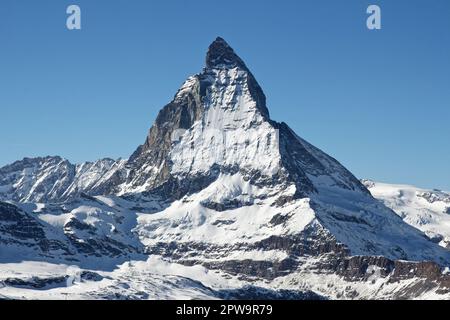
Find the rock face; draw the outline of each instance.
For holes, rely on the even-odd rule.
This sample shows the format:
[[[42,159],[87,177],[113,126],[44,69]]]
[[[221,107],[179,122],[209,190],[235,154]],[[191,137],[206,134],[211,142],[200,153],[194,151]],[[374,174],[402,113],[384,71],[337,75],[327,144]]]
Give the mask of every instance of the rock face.
[[[2,199],[16,202],[37,226],[57,234],[72,254],[71,259],[82,264],[85,259],[140,259],[157,256],[183,270],[200,267],[220,273],[222,279],[234,279],[235,288],[216,288],[213,297],[230,295],[259,297],[265,292],[268,297],[389,298],[409,298],[427,295],[448,296],[449,281],[446,269],[450,264],[450,251],[439,246],[423,233],[407,224],[396,214],[373,197],[363,184],[336,160],[296,135],[286,124],[271,121],[263,91],[246,65],[223,39],[217,38],[209,48],[203,72],[189,78],[178,91],[172,101],[161,110],[145,141],[127,161],[102,160],[93,164],[73,165],[60,158],[28,159],[0,169],[0,194]],[[35,207],[25,202],[46,202]],[[247,285],[247,295],[240,289]]]
[[[142,247],[132,234],[130,228],[136,219],[132,214],[124,216],[128,209],[117,206],[111,207],[94,198],[83,196],[79,200],[67,202],[58,205],[36,206],[30,204],[19,206],[8,203],[0,202],[0,245],[2,249],[0,253],[0,263],[4,263],[10,260],[25,259],[34,259],[57,262],[62,261],[69,261],[87,265],[91,262],[95,265],[96,261],[89,258],[126,260],[136,257],[143,251]],[[113,199],[108,199],[110,206]]]
[[[66,244],[49,231],[44,224],[36,219],[30,214],[11,204],[0,202],[0,246],[2,249],[0,253],[0,262],[11,262],[21,258],[28,257],[59,255],[65,255],[69,254],[69,249]]]
[[[18,208],[10,204],[4,203],[0,203],[0,220],[3,224],[0,227],[1,242],[6,243],[13,242],[12,241],[25,244],[36,245],[36,243],[40,244],[41,241],[45,241],[45,234],[43,226],[39,224],[26,213],[22,211]]]

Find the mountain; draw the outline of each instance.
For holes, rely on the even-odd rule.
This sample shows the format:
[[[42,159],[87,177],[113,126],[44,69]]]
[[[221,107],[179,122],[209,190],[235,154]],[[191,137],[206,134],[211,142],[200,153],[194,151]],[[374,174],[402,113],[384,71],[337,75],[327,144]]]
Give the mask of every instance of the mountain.
[[[271,120],[264,93],[245,63],[222,38],[218,38],[209,46],[203,71],[187,79],[169,104],[161,110],[144,143],[125,161],[102,160],[93,164],[72,165],[61,158],[26,159],[0,169],[0,209],[10,213],[0,216],[1,247],[10,254],[0,255],[0,285],[0,295],[12,297],[38,295],[32,288],[42,285],[39,297],[66,296],[92,298],[158,298],[165,289],[171,291],[163,298],[177,298],[191,292],[191,297],[230,298],[279,297],[297,299],[450,298],[450,252],[421,231],[406,223],[395,212],[373,197],[364,185],[336,160],[296,135],[286,124]],[[60,266],[76,265],[90,275],[75,288],[68,288],[60,283],[68,275]],[[8,233],[10,229],[20,230],[20,217],[24,217],[31,229],[24,240],[20,232]],[[33,269],[37,260],[46,271],[43,275],[35,275]],[[10,276],[16,268],[28,269],[16,278]],[[13,252],[25,252],[20,261]],[[159,281],[165,277],[172,277],[169,282]],[[51,240],[52,246],[40,245]]]
[[[407,223],[422,231],[431,239],[442,246],[450,249],[450,193],[439,190],[428,190],[406,185],[395,185],[364,180],[363,183],[367,187],[374,197],[382,201],[385,205],[393,210]]]
[[[0,199],[18,202],[53,202],[66,200],[78,196],[82,193],[96,192],[101,192],[101,186],[104,182],[110,180],[110,176],[121,169],[125,162],[121,160],[116,161],[109,159],[103,159],[93,163],[89,162],[78,165],[71,164],[69,161],[60,157],[46,157],[44,158],[26,158],[22,160],[6,166],[0,169]]]

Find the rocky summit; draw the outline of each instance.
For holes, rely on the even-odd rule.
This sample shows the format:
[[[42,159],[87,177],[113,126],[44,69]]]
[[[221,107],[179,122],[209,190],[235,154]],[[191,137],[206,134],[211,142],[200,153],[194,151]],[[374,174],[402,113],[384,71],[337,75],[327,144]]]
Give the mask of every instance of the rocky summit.
[[[428,234],[418,229],[371,195],[366,186],[336,160],[296,135],[287,124],[271,120],[264,92],[244,62],[223,38],[217,38],[208,49],[205,66],[201,72],[188,78],[168,105],[162,108],[142,145],[126,160],[103,159],[96,162],[75,165],[59,157],[24,159],[0,169],[0,297],[15,298],[155,299],[208,298],[235,299],[404,299],[421,298],[450,299],[450,251]],[[75,268],[79,268],[78,286],[67,286],[65,281]]]

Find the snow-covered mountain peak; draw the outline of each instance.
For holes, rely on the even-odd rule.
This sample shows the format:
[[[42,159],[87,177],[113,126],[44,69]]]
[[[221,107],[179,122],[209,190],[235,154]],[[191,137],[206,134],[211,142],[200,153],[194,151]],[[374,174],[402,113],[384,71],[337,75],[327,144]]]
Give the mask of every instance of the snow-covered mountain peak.
[[[335,160],[300,138],[285,124],[280,124],[270,119],[265,96],[260,86],[243,61],[222,38],[217,38],[209,47],[206,57],[206,66],[201,73],[189,77],[177,92],[173,100],[160,111],[143,145],[139,146],[128,161],[104,161],[100,164],[86,164],[75,167],[68,165],[68,173],[55,177],[58,192],[47,197],[47,193],[54,189],[54,182],[49,182],[41,195],[30,197],[23,195],[13,198],[22,201],[48,200],[55,201],[78,195],[83,192],[93,195],[110,194],[122,195],[146,192],[172,195],[174,199],[202,190],[222,175],[233,175],[238,173],[245,179],[257,185],[276,185],[295,189],[294,198],[306,197],[322,188],[337,187],[368,194],[364,186],[348,171]]]
[[[228,83],[233,83],[233,81],[238,80],[245,82],[248,92],[247,92],[255,103],[256,107],[265,119],[269,120],[269,111],[266,105],[266,97],[262,89],[251,72],[244,62],[224,39],[218,37],[209,47],[206,57],[206,68],[200,76],[203,82],[209,78],[218,79],[222,79],[222,83],[226,79],[228,79]]]
[[[432,232],[426,234],[407,224],[390,209],[372,197],[364,185],[336,160],[295,134],[285,123],[270,120],[263,91],[245,64],[222,38],[218,38],[208,49],[206,65],[202,72],[188,78],[168,104],[159,113],[145,141],[128,160],[103,159],[97,162],[74,165],[59,157],[28,159],[0,169],[0,262],[16,261],[18,251],[28,260],[67,263],[96,268],[96,273],[89,272],[85,277],[108,286],[98,291],[107,296],[118,290],[115,281],[132,285],[123,294],[128,297],[140,295],[133,290],[143,283],[153,283],[159,259],[164,260],[164,265],[183,265],[181,276],[191,277],[189,266],[215,271],[218,281],[202,278],[206,285],[217,290],[221,281],[235,288],[250,283],[276,290],[312,290],[331,298],[414,297],[427,293],[448,297],[450,293],[450,251],[437,244],[446,234],[437,239]],[[442,209],[441,222],[448,209],[445,194],[413,191],[405,200]],[[37,286],[36,281],[50,285],[61,280],[2,278],[0,268],[0,293],[9,296],[18,292],[14,286]],[[419,222],[430,216],[418,212]],[[129,260],[140,260],[122,266],[117,265]],[[100,281],[103,275],[110,278],[109,282]],[[220,293],[210,291],[210,295],[221,297]],[[111,265],[120,271],[111,273]]]
[[[248,70],[245,64],[242,60],[234,51],[224,39],[218,36],[215,41],[209,46],[206,58],[206,67],[211,69],[220,68],[226,68],[230,69],[236,67],[238,67],[244,70]]]

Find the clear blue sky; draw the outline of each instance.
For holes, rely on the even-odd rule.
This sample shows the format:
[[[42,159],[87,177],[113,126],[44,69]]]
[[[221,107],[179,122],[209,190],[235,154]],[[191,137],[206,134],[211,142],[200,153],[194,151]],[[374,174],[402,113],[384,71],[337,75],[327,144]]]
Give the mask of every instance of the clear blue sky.
[[[265,91],[273,119],[286,122],[301,136],[335,157],[359,177],[450,190],[450,0],[398,0],[392,1],[334,0],[282,1],[231,0],[223,1],[201,0],[190,1],[122,0],[0,0],[0,166],[28,156],[62,155],[75,163],[105,157],[128,157],[144,139],[160,108],[169,102],[186,77],[201,70],[208,45],[218,35],[224,37],[247,63]],[[370,32],[366,27],[366,9],[369,4],[381,5],[383,30]],[[82,31],[66,30],[66,9],[69,4],[78,4],[82,10]]]

